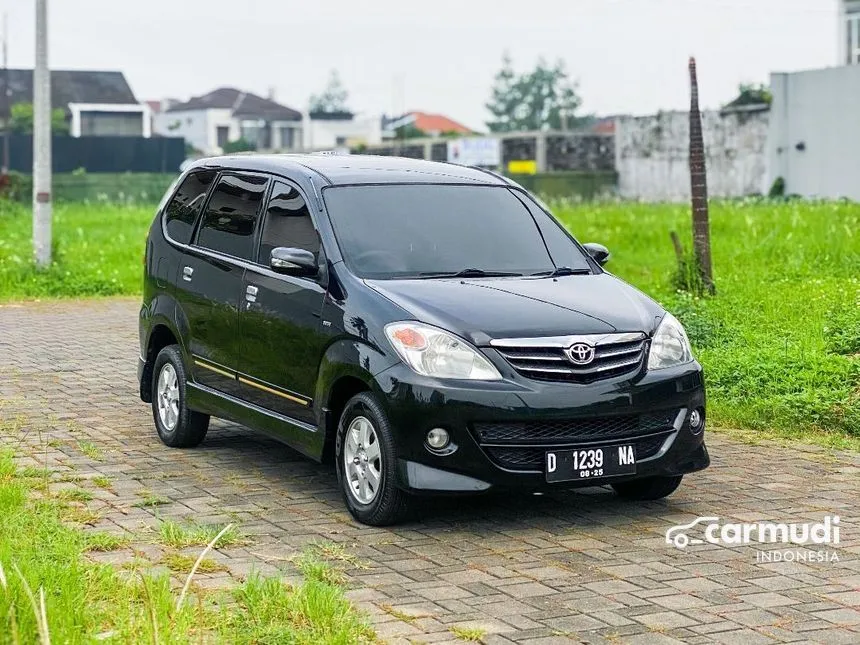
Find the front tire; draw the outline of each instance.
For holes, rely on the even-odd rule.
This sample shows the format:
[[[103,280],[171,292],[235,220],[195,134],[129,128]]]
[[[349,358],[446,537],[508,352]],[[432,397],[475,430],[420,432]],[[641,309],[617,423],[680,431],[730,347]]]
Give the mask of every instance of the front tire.
[[[347,402],[339,422],[336,441],[336,466],[338,479],[347,508],[354,518],[362,523],[374,526],[384,526],[396,523],[405,517],[408,511],[409,499],[407,493],[397,487],[395,479],[396,458],[395,441],[390,422],[378,400],[372,393],[364,392],[353,397]]]
[[[611,485],[617,494],[623,498],[636,501],[648,501],[661,499],[670,495],[679,487],[683,478],[681,475],[672,477],[651,477]]]
[[[209,416],[189,409],[186,404],[186,374],[179,346],[174,344],[163,348],[159,353],[154,363],[152,387],[152,408],[154,421],[159,437],[164,444],[171,447],[193,447],[199,445],[205,437],[208,429]]]

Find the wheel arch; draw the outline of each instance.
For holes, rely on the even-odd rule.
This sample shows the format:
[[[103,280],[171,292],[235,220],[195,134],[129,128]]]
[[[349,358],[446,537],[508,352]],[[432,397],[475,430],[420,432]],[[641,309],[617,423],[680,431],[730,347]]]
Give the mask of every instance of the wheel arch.
[[[158,317],[153,319],[146,343],[146,350],[143,357],[144,365],[140,380],[140,398],[145,402],[150,403],[152,399],[152,388],[153,370],[156,357],[163,348],[173,344],[180,345],[180,351],[182,351],[179,335],[166,317]]]
[[[381,390],[374,375],[379,373],[393,364],[397,360],[384,354],[369,344],[351,338],[330,345],[321,362],[314,400],[320,401],[318,427],[324,432],[324,439],[321,460],[329,463],[334,459],[336,433],[341,414],[349,399],[362,392],[371,392],[379,394]]]

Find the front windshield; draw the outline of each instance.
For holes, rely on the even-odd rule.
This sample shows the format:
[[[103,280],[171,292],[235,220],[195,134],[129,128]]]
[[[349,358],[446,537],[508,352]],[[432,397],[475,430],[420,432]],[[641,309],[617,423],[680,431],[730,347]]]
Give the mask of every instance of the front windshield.
[[[590,272],[590,267],[583,253],[557,223],[535,205],[528,208],[524,202],[527,198],[506,187],[446,185],[390,185],[376,186],[348,186],[325,188],[324,198],[341,251],[347,264],[354,273],[363,278],[429,278],[459,275],[466,277],[549,274],[561,266],[580,272]]]

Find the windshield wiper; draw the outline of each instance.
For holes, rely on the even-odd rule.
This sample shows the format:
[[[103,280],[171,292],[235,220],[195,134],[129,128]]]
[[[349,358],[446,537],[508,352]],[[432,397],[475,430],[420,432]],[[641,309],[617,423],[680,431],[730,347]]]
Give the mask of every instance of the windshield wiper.
[[[418,277],[422,279],[472,277],[511,277],[522,276],[522,273],[497,271],[488,271],[476,268],[466,268],[456,272],[441,272],[435,273],[431,272],[419,273]]]
[[[531,276],[538,276],[557,277],[575,275],[589,275],[593,272],[587,268],[576,268],[576,269],[569,267],[563,266],[561,267],[557,267],[551,271],[544,271],[531,274]]]

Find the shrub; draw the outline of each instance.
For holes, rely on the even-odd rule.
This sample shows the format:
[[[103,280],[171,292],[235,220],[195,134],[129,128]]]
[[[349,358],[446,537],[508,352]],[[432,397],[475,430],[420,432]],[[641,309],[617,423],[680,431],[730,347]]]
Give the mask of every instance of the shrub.
[[[256,146],[244,139],[237,139],[239,140],[227,142],[223,147],[223,153],[228,154],[242,152],[255,151]]]
[[[707,300],[697,297],[686,291],[678,291],[675,295],[664,302],[664,306],[675,315],[684,326],[693,347],[699,349],[723,346],[728,342],[728,334],[725,322],[716,314],[712,312]]]
[[[824,331],[827,350],[833,354],[846,355],[853,355],[860,354],[860,292],[859,290],[855,304],[850,302],[845,306],[834,307],[828,314]]]
[[[31,189],[32,185],[29,180],[29,178],[21,173],[12,171],[5,175],[0,175],[0,200],[17,201],[23,200]]]
[[[777,177],[773,183],[769,191],[768,196],[769,198],[774,199],[781,198],[785,196],[785,191],[786,187],[784,177]]]

